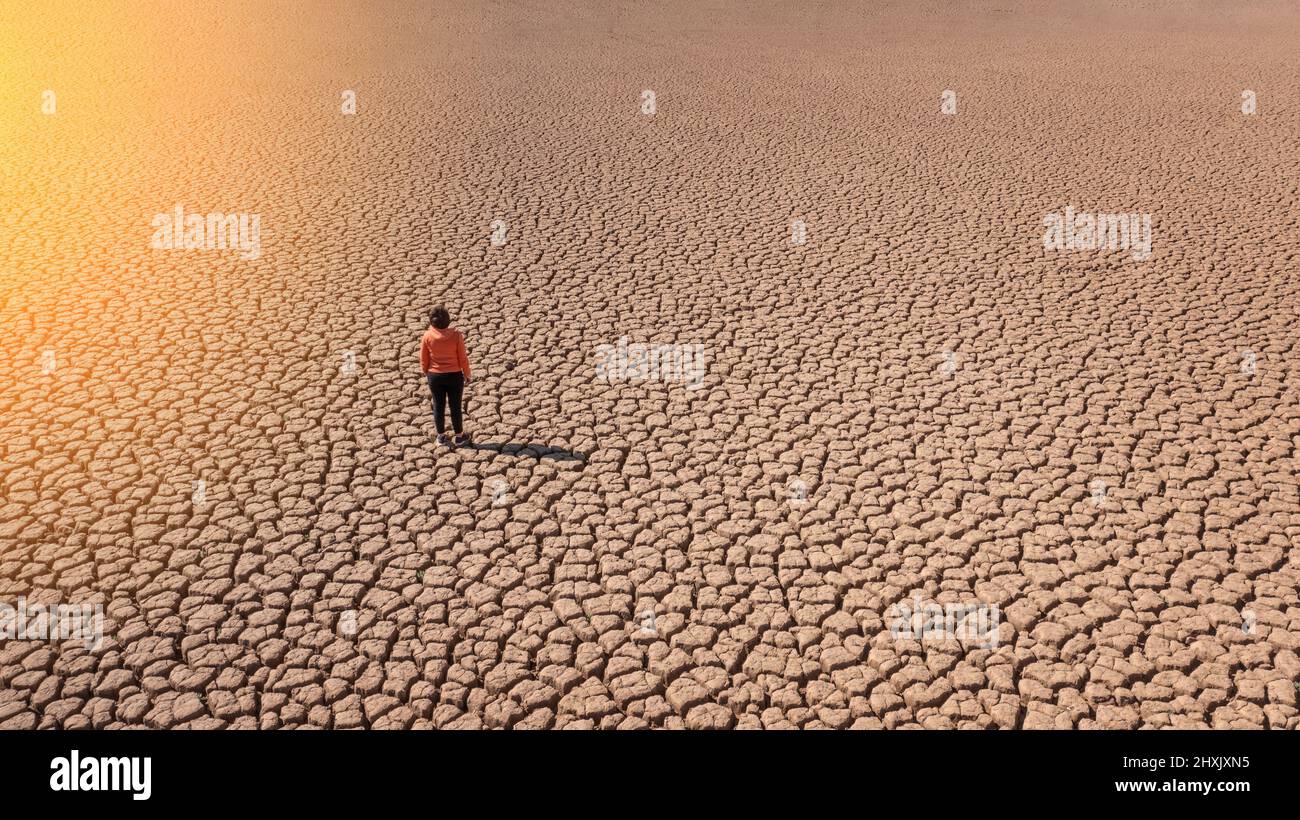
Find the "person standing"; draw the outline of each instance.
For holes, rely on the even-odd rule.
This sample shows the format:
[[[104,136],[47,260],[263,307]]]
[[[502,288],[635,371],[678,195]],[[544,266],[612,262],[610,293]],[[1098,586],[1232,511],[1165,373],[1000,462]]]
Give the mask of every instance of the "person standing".
[[[451,317],[446,308],[440,305],[430,311],[428,328],[422,337],[420,357],[422,371],[425,375],[432,395],[433,412],[439,445],[446,446],[450,444],[461,445],[468,443],[470,438],[464,431],[462,413],[464,385],[469,384],[471,374],[463,334],[451,326]],[[446,433],[445,414],[448,401],[454,437],[449,441]]]

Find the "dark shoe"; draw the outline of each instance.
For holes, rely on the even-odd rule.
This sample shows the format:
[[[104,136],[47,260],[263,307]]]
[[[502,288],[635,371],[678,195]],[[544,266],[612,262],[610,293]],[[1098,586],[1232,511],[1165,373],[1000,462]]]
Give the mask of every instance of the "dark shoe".
[[[450,446],[451,441],[446,434],[439,433],[436,437],[436,444],[440,446]]]
[[[463,433],[461,434],[457,434],[453,439],[454,446],[463,446],[470,443],[471,439],[469,433]]]

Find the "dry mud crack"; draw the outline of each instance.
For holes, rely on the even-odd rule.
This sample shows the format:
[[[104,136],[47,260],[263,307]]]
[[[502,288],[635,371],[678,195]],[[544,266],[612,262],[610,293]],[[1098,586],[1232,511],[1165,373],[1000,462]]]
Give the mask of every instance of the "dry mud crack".
[[[5,11],[14,69],[4,74],[0,276],[0,604],[100,604],[104,642],[7,640],[0,643],[0,728],[1296,727],[1300,652],[1296,242],[1300,13],[1291,5],[1001,3],[954,10],[942,3],[788,4],[413,4],[54,7]],[[416,353],[427,309],[445,301],[469,339],[472,448],[438,451]],[[151,248],[152,216],[184,209],[260,214],[260,254]],[[1152,215],[1152,255],[1045,248],[1044,216],[1065,209]],[[628,343],[703,346],[700,383],[598,379],[596,350]],[[989,635],[900,634],[897,614],[915,603],[997,613]],[[1242,113],[1243,88],[1258,95],[1258,112]]]

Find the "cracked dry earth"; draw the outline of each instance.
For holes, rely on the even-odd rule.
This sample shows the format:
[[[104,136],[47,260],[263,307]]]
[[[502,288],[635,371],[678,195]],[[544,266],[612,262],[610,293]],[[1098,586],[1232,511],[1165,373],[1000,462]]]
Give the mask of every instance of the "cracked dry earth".
[[[0,727],[38,727],[1296,727],[1299,650],[1296,354],[1300,12],[1292,5],[1000,3],[949,4],[490,4],[10,6],[0,14],[11,57],[3,81],[3,343],[0,372],[0,600],[103,604],[105,644],[10,640],[0,646]],[[443,300],[465,332],[476,376],[467,393],[479,447],[438,452],[416,354],[427,308]],[[1043,217],[1065,208],[1152,214],[1154,253],[1044,250]],[[620,339],[706,345],[704,385],[597,380],[594,349]],[[261,214],[261,254],[153,249],[151,217],[184,209]],[[890,635],[890,607],[912,600],[999,607],[997,643]],[[1258,113],[1242,115],[1241,90],[1258,93]],[[357,114],[340,113],[342,90],[356,90]],[[40,113],[43,88],[57,92],[56,114]],[[956,91],[957,114],[940,113],[942,90]],[[807,223],[807,244],[791,244],[794,219]],[[641,91],[656,92],[655,114],[641,113]]]

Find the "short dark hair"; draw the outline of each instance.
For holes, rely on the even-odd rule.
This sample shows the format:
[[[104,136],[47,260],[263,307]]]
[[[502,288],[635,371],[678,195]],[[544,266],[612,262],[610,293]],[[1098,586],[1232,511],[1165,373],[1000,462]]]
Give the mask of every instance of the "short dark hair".
[[[446,329],[451,324],[451,318],[449,313],[445,307],[440,305],[432,309],[429,315],[429,324],[436,329]]]

